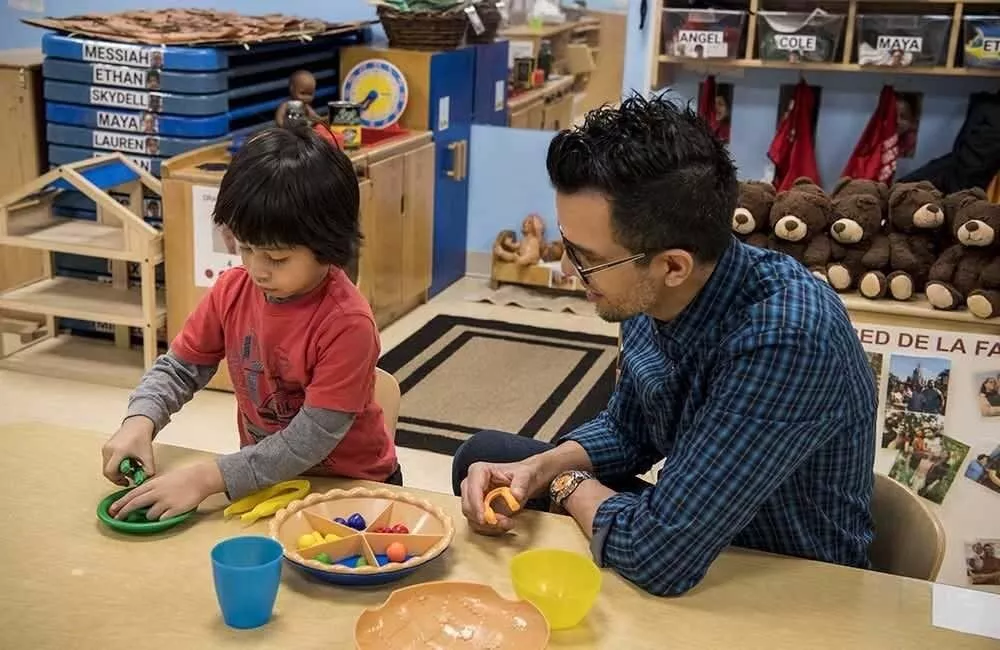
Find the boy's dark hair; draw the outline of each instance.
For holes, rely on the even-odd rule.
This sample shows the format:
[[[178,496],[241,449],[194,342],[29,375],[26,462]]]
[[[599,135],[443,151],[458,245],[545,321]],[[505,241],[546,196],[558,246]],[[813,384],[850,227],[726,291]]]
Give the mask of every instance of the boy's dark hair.
[[[233,158],[221,182],[214,212],[214,224],[229,227],[236,240],[251,246],[305,247],[311,250],[320,263],[346,268],[356,256],[361,240],[359,225],[359,189],[354,166],[345,154],[321,138],[310,129],[269,128],[250,136]]]
[[[693,112],[662,98],[646,99],[638,94],[623,100],[619,108],[602,107],[587,113],[584,125],[558,133],[549,145],[546,168],[556,192],[567,194],[590,190],[601,194],[610,202],[612,231],[617,242],[633,253],[656,253],[670,249],[685,249],[701,262],[715,262],[732,242],[731,221],[738,194],[736,169],[726,146],[713,135],[705,122]]]

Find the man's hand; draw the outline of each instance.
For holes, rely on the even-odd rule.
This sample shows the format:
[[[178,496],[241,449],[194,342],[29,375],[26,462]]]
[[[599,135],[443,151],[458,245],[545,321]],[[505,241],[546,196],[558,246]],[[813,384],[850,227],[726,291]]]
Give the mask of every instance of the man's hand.
[[[484,516],[484,498],[489,491],[498,487],[509,487],[514,498],[523,506],[527,500],[536,496],[546,489],[548,484],[543,475],[542,469],[536,457],[515,463],[489,463],[477,462],[470,466],[468,474],[461,484],[462,511],[472,529],[479,533],[489,535],[500,535],[513,529],[513,514],[499,498],[495,504],[497,519],[497,525],[491,525],[486,522]]]
[[[150,477],[155,474],[154,458],[152,443],[154,435],[154,425],[151,420],[143,416],[133,416],[125,420],[119,429],[105,444],[102,449],[103,471],[104,476],[114,483],[127,487],[129,483],[127,478],[123,476],[119,470],[119,465],[124,458],[129,457],[138,459],[142,465],[146,476]]]
[[[122,497],[110,506],[109,513],[120,521],[134,511],[148,506],[147,519],[153,521],[178,515],[196,508],[208,496],[225,490],[225,485],[217,464],[213,461],[187,466],[148,480]]]

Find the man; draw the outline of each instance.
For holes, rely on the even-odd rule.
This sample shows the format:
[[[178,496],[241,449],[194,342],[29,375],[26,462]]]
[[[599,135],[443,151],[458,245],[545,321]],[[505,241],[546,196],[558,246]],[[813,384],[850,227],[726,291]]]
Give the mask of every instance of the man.
[[[454,487],[473,530],[490,535],[511,530],[514,516],[500,509],[496,526],[486,524],[482,499],[491,488],[507,485],[522,505],[568,511],[589,538],[595,559],[655,595],[678,595],[697,585],[719,553],[730,544],[864,568],[873,527],[869,513],[875,445],[876,388],[869,365],[839,297],[792,258],[739,244],[729,230],[737,194],[736,170],[726,149],[694,113],[660,99],[631,97],[618,108],[591,111],[582,127],[556,135],[546,158],[568,262],[584,282],[601,318],[622,324],[623,346],[620,380],[606,410],[555,445],[495,432],[478,433],[457,450],[453,472]],[[666,459],[655,486],[636,479],[660,459]]]

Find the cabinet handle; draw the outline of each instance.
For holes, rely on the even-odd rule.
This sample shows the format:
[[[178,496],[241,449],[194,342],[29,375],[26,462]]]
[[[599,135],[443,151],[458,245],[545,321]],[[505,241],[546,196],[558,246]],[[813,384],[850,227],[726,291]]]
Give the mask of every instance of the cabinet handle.
[[[467,178],[468,164],[468,140],[461,140],[461,178],[458,180],[463,180]]]
[[[447,171],[447,176],[457,181],[461,180],[460,173],[461,159],[460,148],[461,142],[453,142],[448,145],[448,149],[452,156],[452,165],[451,169]]]

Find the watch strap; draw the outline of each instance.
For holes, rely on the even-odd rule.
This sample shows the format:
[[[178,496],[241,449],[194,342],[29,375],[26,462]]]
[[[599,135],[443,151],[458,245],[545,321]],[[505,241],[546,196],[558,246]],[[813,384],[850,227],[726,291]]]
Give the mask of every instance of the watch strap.
[[[593,474],[580,470],[570,470],[559,474],[550,484],[550,500],[554,511],[558,512],[563,510],[563,504],[582,482],[595,478]]]

